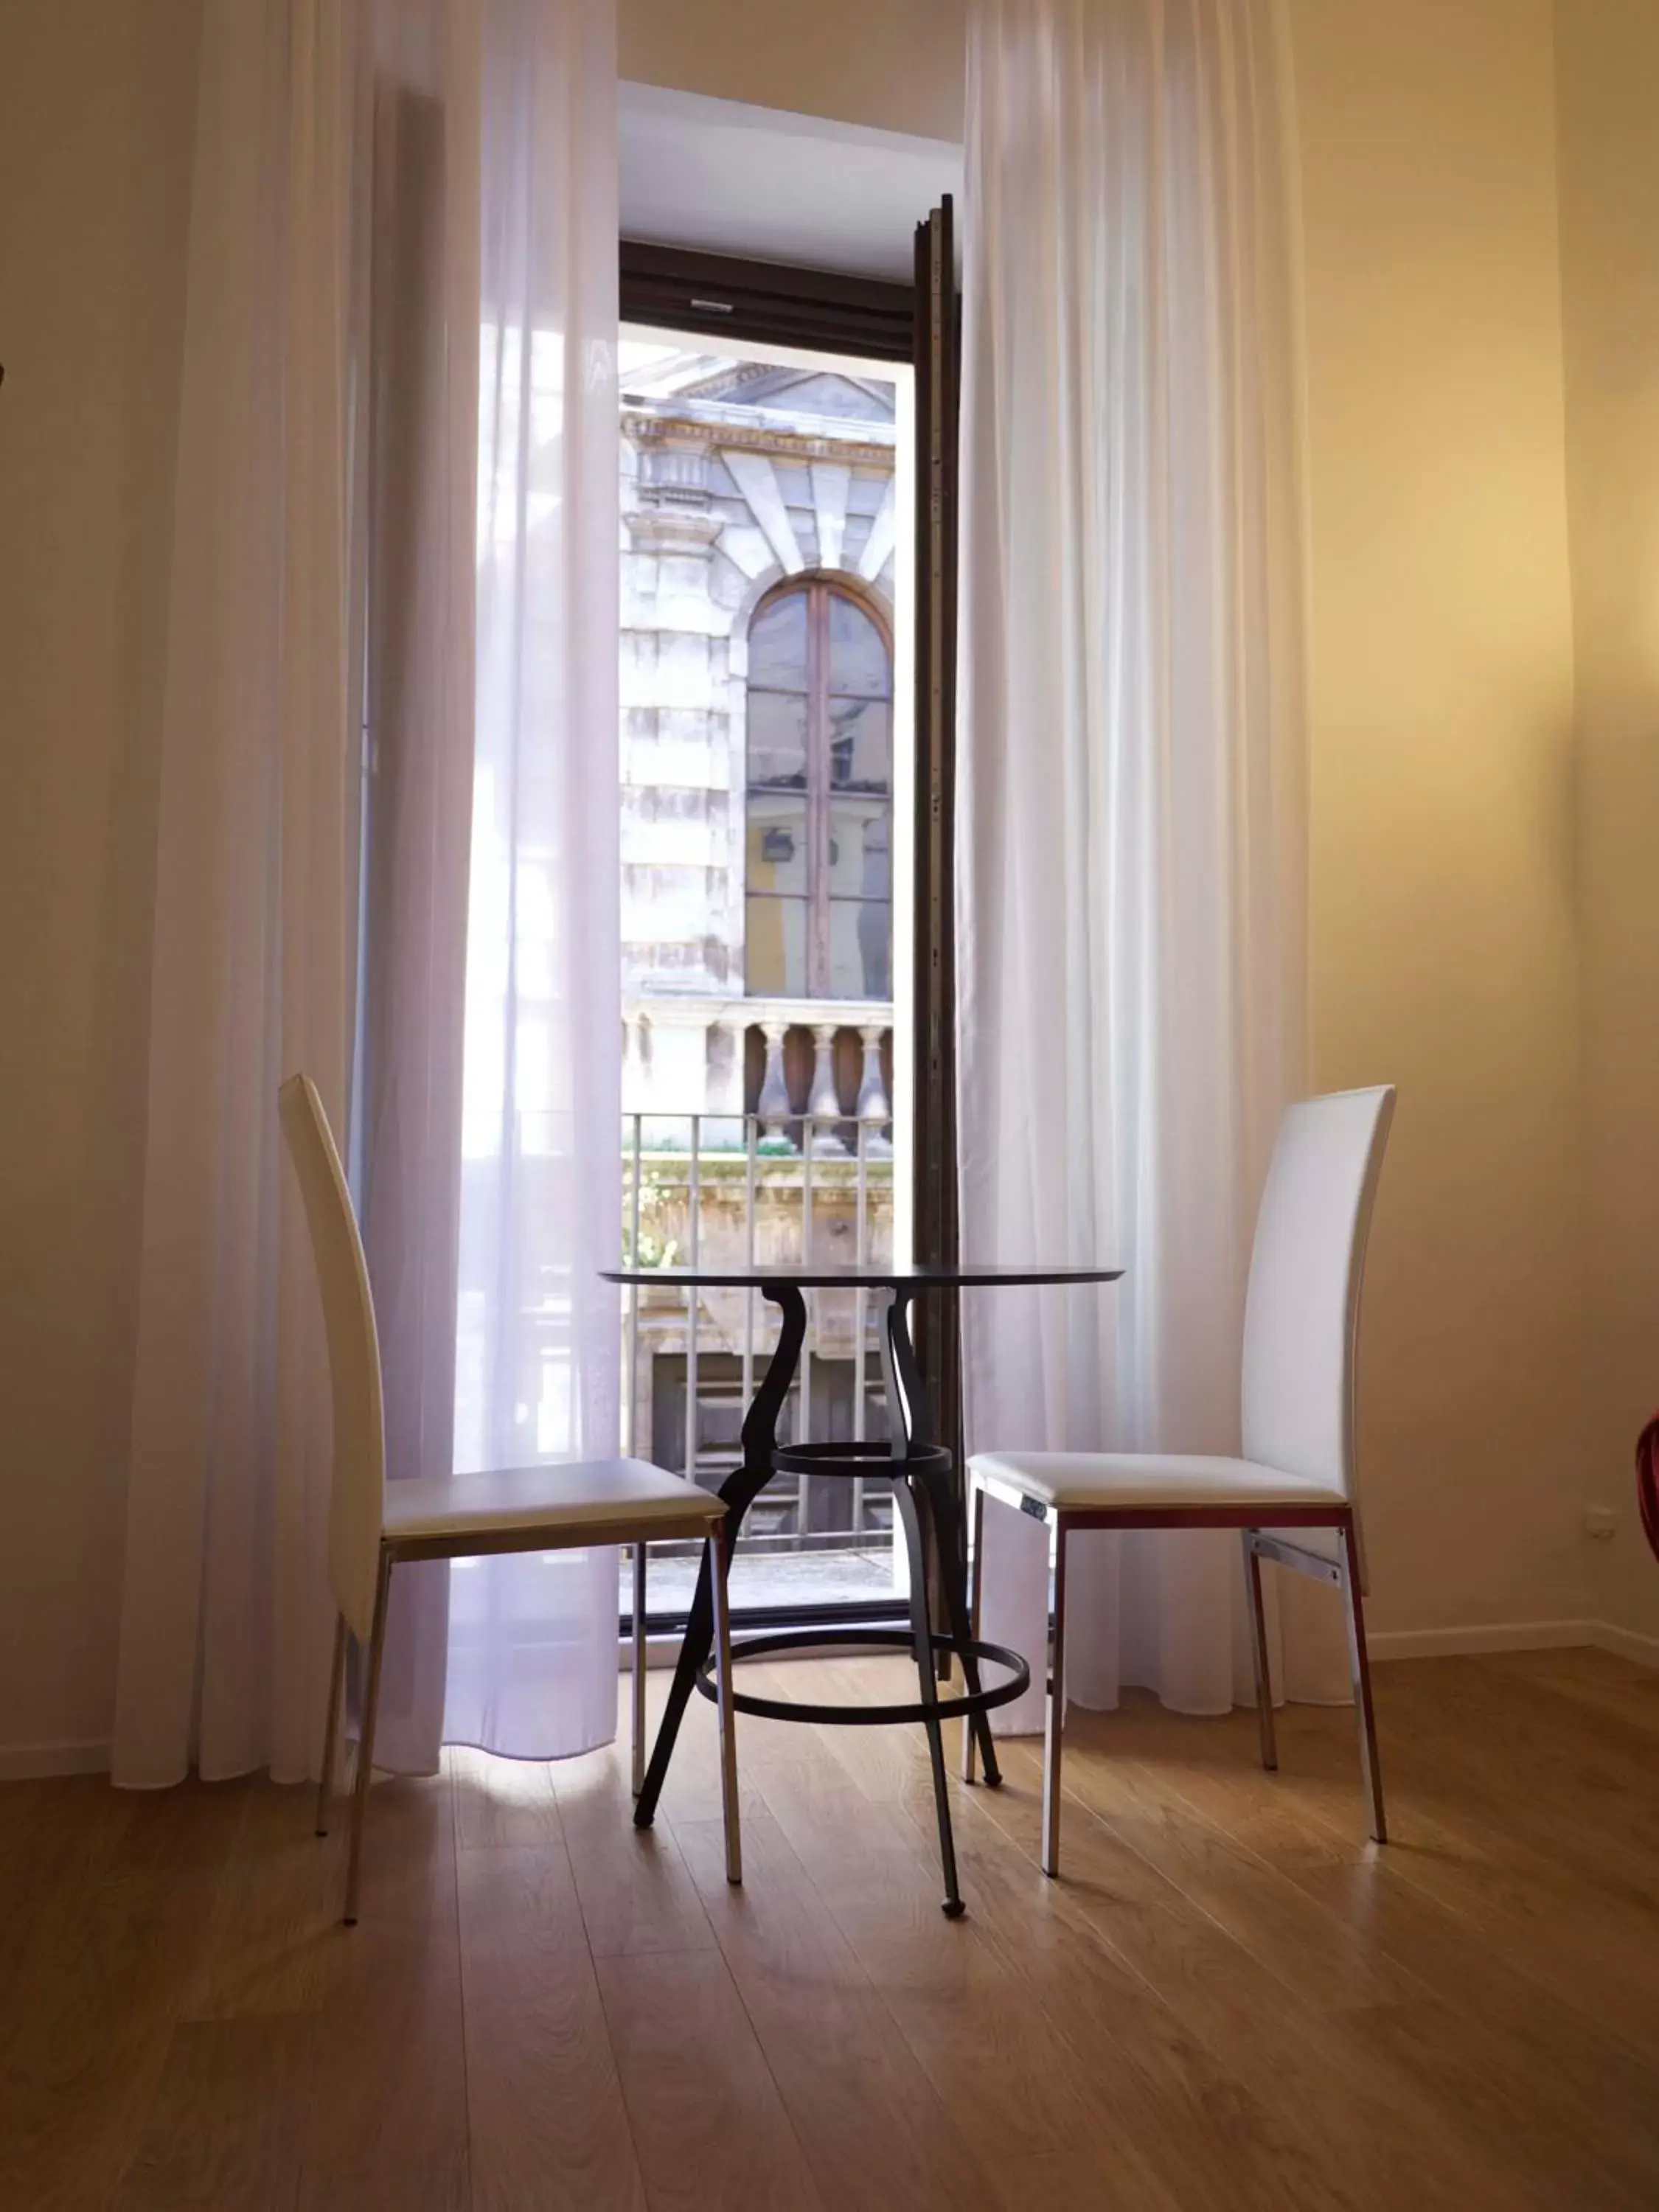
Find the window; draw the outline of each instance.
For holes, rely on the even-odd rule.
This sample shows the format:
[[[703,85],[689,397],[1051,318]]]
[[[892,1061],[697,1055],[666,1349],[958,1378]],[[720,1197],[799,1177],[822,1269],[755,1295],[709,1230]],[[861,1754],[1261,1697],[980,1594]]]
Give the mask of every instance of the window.
[[[746,982],[750,996],[884,1000],[890,996],[892,783],[891,737],[892,656],[886,633],[869,605],[844,585],[817,578],[779,588],[761,602],[751,623],[749,640],[746,820]]]

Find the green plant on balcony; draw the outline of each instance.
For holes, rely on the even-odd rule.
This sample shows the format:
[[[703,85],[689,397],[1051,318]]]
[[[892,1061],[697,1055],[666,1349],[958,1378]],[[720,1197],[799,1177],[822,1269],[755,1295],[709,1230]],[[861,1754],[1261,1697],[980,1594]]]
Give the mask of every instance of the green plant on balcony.
[[[668,1268],[677,1264],[681,1242],[666,1232],[665,1219],[670,1198],[670,1178],[660,1171],[647,1167],[641,1171],[637,1212],[637,1231],[626,1197],[623,1228],[623,1266],[632,1268]]]

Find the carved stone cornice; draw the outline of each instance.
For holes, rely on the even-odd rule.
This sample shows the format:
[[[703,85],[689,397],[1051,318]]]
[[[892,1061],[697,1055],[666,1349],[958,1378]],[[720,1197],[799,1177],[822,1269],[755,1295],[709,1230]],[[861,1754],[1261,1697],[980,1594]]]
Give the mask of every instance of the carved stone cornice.
[[[623,520],[631,538],[641,550],[676,552],[696,556],[709,554],[725,524],[726,518],[717,513],[701,513],[672,506],[645,505],[624,514]]]
[[[807,430],[758,423],[737,409],[719,416],[665,415],[654,409],[624,405],[622,420],[624,432],[642,446],[696,444],[715,452],[725,448],[801,461],[823,460],[891,472],[895,465],[896,441],[893,436],[872,435],[872,425],[860,424],[856,435],[842,436],[825,428]]]

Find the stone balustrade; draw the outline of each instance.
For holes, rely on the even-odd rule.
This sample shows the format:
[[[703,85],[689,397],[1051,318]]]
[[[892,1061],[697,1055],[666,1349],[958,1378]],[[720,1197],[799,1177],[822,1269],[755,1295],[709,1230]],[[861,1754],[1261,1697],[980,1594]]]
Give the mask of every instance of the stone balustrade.
[[[890,1075],[893,1009],[890,1002],[769,999],[687,994],[629,996],[623,1001],[623,1111],[664,1125],[680,1122],[686,1142],[692,1114],[719,1120],[757,1115],[767,1153],[787,1153],[809,1146],[814,1158],[828,1161],[855,1154],[860,1124],[866,1158],[891,1156]]]

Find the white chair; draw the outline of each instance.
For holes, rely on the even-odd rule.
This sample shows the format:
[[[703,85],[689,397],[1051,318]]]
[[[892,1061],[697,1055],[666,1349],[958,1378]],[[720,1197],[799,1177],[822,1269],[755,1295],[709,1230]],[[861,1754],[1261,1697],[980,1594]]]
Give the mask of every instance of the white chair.
[[[979,1635],[985,1498],[994,1498],[1054,1528],[1054,1638],[1046,1699],[1042,1863],[1045,1875],[1058,1872],[1068,1537],[1079,1529],[1233,1528],[1242,1530],[1263,1765],[1278,1765],[1259,1564],[1263,1558],[1333,1584],[1343,1593],[1370,1834],[1381,1844],[1386,1834],[1363,1615],[1364,1574],[1355,1498],[1353,1421],[1355,1358],[1364,1249],[1395,1095],[1391,1086],[1316,1097],[1290,1107],[1282,1121],[1259,1212],[1248,1287],[1243,1358],[1242,1458],[1009,1451],[978,1455],[969,1462],[974,1517],[973,1634]],[[973,1779],[974,1738],[966,1733],[963,1771]]]
[[[386,1483],[382,1381],[377,1330],[363,1248],[337,1148],[314,1084],[301,1073],[282,1085],[278,1098],[284,1135],[301,1188],[322,1299],[332,1392],[334,1455],[329,1535],[329,1574],[337,1613],[316,1826],[325,1834],[349,1632],[368,1652],[343,1919],[356,1924],[363,1825],[369,1787],[392,1571],[398,1562],[592,1546],[633,1546],[633,1768],[635,1795],[642,1782],[645,1705],[646,1547],[701,1534],[711,1547],[727,1880],[741,1881],[723,1502],[690,1482],[634,1459],[560,1463],[434,1480],[416,1478]]]

